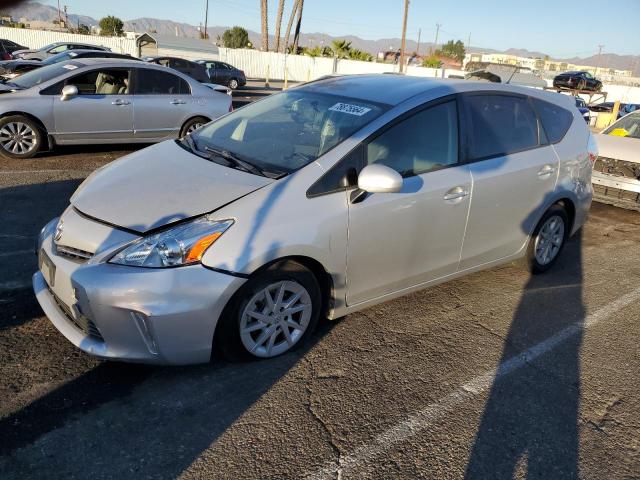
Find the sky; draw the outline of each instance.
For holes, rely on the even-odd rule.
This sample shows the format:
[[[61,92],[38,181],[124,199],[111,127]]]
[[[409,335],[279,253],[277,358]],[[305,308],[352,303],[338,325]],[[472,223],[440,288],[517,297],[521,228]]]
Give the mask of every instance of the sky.
[[[410,0],[407,37],[416,40],[420,28],[422,41],[435,41],[436,23],[441,24],[438,42],[459,39],[466,43],[470,33],[472,46],[497,49],[520,48],[542,52],[558,58],[585,57],[598,53],[598,45],[604,45],[602,52],[640,55],[640,0],[617,0],[611,3],[598,0],[582,0],[578,2],[563,2],[556,0]],[[354,35],[367,39],[398,38],[401,34],[404,0],[305,0],[302,27],[304,33],[326,33],[333,36]],[[61,5],[68,5],[70,13],[83,14],[98,18],[108,15],[115,15],[125,20],[143,17],[166,19],[197,25],[204,22],[205,0],[60,0]],[[260,0],[209,0],[209,25],[228,26],[238,25],[260,32]],[[278,0],[268,0],[270,33],[273,33]],[[293,0],[286,0],[284,29]],[[55,6],[58,0],[40,0]]]

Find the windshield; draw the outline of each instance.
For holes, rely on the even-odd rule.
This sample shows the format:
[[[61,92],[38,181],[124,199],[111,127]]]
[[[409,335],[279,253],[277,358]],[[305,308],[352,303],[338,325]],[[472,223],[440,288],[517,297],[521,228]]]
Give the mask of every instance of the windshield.
[[[268,97],[261,101],[248,105],[193,133],[192,138],[198,150],[213,149],[227,152],[262,169],[272,172],[290,173],[303,167],[336,146],[382,113],[385,107],[360,100],[325,94],[313,93],[295,89]]]
[[[634,113],[624,117],[606,129],[603,133],[609,135],[627,137],[636,138],[640,139],[640,114]]]
[[[66,63],[62,65],[58,63],[33,70],[19,76],[7,83],[7,85],[15,87],[19,89],[27,89],[41,84],[78,68],[83,65],[81,65],[70,63]]]
[[[42,62],[43,65],[49,65],[57,63],[74,58],[78,55],[77,53],[70,51],[66,51],[68,52],[63,52],[50,57]]]

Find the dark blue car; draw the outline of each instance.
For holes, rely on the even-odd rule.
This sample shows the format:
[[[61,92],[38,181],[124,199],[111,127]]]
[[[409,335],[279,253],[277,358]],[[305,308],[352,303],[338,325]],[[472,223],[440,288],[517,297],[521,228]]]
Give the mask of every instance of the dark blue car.
[[[580,97],[575,97],[576,106],[580,112],[587,123],[588,125],[590,122],[590,111],[585,101]]]

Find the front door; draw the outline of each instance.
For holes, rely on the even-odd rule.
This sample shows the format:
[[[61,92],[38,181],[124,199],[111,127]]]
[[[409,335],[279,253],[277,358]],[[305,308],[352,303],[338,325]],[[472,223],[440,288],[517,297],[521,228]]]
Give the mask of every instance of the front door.
[[[471,196],[471,178],[468,167],[458,162],[458,124],[456,99],[450,99],[434,104],[404,118],[367,143],[365,164],[379,163],[391,167],[403,175],[405,184],[400,192],[371,194],[360,203],[352,203],[349,207],[349,232],[347,270],[347,304],[354,305],[451,274],[457,271]]]
[[[548,196],[554,191],[558,172],[559,162],[553,147],[549,145],[532,106],[526,97],[491,94],[469,94],[463,96],[469,136],[469,166],[474,184],[473,197],[461,259],[460,269],[470,268],[514,255],[523,248],[531,232],[549,200]]]
[[[135,68],[135,98],[136,106],[134,114],[134,130],[136,139],[146,139],[154,141],[177,137],[182,126],[189,117],[193,101],[188,83],[174,73],[156,68]]]
[[[125,141],[133,137],[133,97],[129,91],[130,70],[125,69],[95,69],[67,79],[64,85],[75,85],[78,89],[80,95],[63,101],[59,95],[54,97],[53,102],[56,141],[60,143],[75,142]]]

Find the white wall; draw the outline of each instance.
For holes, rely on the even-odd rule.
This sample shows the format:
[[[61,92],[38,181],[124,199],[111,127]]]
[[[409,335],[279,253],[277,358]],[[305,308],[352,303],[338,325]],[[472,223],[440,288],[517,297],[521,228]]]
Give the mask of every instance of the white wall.
[[[137,49],[135,40],[119,37],[105,37],[89,35],[69,34],[71,33],[23,29],[4,27],[0,27],[0,38],[8,39],[32,49],[40,48],[51,43],[65,41],[76,42],[109,47],[112,51],[137,56]]]

